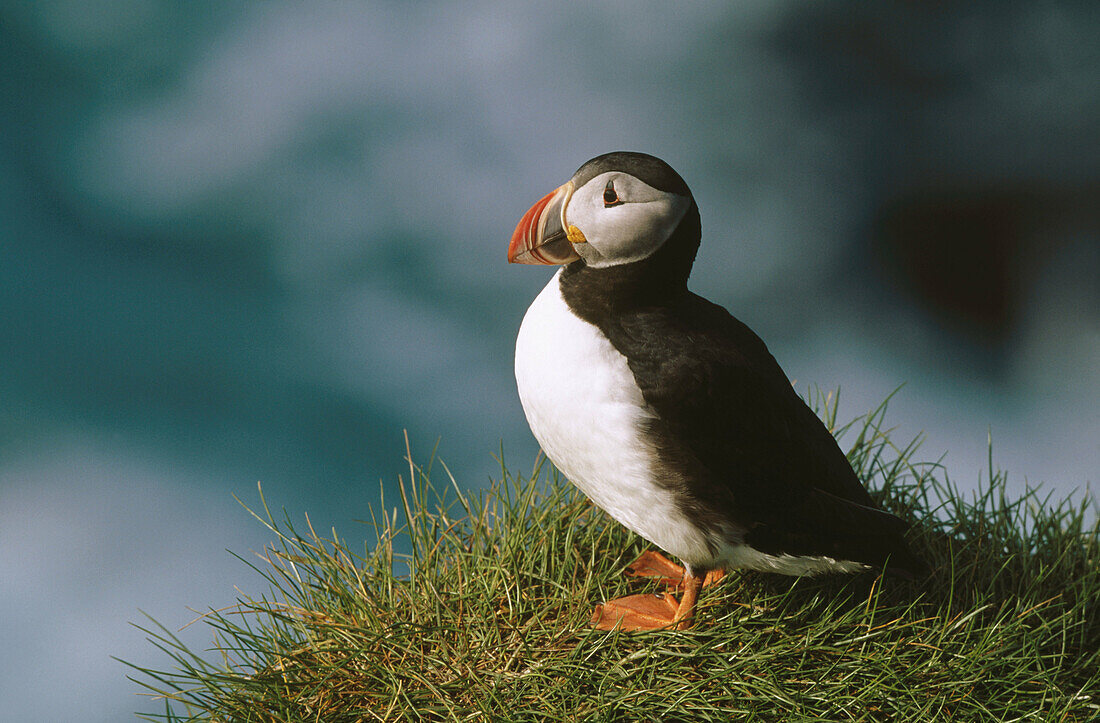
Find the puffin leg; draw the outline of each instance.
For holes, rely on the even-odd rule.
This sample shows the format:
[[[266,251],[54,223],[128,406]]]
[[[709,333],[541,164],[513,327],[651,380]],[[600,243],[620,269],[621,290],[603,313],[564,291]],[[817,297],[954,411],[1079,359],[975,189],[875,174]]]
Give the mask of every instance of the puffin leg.
[[[683,588],[686,575],[684,567],[673,562],[662,553],[651,550],[646,550],[636,560],[626,567],[625,574],[634,577],[640,577],[656,579],[661,583],[671,588]],[[726,571],[719,569],[715,569],[708,572],[702,583],[702,587],[707,587],[718,582],[725,577]]]
[[[705,574],[697,573],[693,574],[685,574],[683,581],[683,594],[673,620],[677,630],[683,630],[690,627],[699,591],[704,584],[705,579],[709,577],[709,573]]]

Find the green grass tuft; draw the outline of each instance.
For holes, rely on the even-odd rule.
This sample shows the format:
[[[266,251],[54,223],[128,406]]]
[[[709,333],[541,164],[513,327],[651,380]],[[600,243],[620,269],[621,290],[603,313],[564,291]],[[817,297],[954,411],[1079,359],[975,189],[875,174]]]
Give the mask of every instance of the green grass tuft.
[[[375,537],[359,555],[343,540],[276,522],[265,504],[259,518],[277,540],[253,568],[266,579],[266,592],[205,616],[220,662],[190,650],[155,622],[146,632],[173,662],[169,670],[134,669],[159,712],[144,715],[148,720],[191,721],[538,720],[650,721],[683,720],[1018,720],[1091,721],[1100,719],[1100,532],[1090,501],[1055,503],[1033,491],[1011,500],[1002,474],[993,470],[978,492],[965,496],[949,480],[941,465],[913,463],[916,442],[898,448],[883,427],[884,407],[838,429],[834,402],[818,397],[825,421],[841,439],[852,438],[849,459],[885,508],[914,523],[913,548],[935,568],[931,578],[915,583],[870,574],[802,579],[738,572],[703,593],[694,629],[640,634],[593,632],[586,623],[595,603],[656,587],[619,574],[647,545],[592,506],[548,465],[537,464],[530,477],[502,472],[489,490],[464,495],[444,467],[444,484],[412,464],[397,507],[372,512]]]

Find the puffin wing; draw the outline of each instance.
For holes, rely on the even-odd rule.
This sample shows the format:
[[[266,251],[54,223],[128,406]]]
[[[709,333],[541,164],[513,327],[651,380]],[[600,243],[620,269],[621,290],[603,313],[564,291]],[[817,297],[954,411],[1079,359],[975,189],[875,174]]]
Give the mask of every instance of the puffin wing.
[[[723,519],[714,522],[732,522],[746,531],[745,542],[768,554],[819,555],[879,564],[890,556],[892,568],[915,569],[903,539],[906,523],[876,507],[829,431],[798,395],[760,338],[723,308],[690,293],[680,304],[642,309],[619,316],[615,344],[625,355],[647,403],[655,410],[650,437],[657,440],[658,456],[667,467],[665,483],[682,486],[687,498],[697,502],[696,513],[704,517],[716,510]]]

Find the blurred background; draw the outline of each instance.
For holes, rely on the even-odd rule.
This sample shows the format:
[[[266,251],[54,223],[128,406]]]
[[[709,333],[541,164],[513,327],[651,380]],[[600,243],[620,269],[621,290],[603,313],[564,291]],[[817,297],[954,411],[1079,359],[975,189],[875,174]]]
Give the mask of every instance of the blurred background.
[[[1061,498],[1095,481],[1100,457],[1100,4],[1093,2],[801,3],[577,4],[439,3],[246,4],[57,0],[3,5],[0,11],[0,650],[0,720],[110,720],[155,710],[111,655],[148,666],[169,664],[130,624],[145,611],[175,631],[201,611],[265,588],[227,549],[248,556],[270,537],[232,498],[257,506],[257,480],[273,507],[355,541],[371,534],[357,522],[404,470],[404,428],[420,461],[435,447],[463,486],[477,489],[496,473],[499,449],[515,470],[529,470],[537,451],[514,392],[511,349],[522,314],[553,270],[505,264],[506,242],[523,211],[592,156],[617,149],[646,151],[668,160],[688,181],[701,208],[705,236],[691,285],[760,332],[800,390],[841,388],[841,418],[863,414],[904,383],[888,414],[903,440],[925,431],[924,459],[943,459],[954,480],[970,489],[986,476],[987,434],[1016,488],[1042,483]],[[202,648],[210,636],[196,624],[180,635]]]

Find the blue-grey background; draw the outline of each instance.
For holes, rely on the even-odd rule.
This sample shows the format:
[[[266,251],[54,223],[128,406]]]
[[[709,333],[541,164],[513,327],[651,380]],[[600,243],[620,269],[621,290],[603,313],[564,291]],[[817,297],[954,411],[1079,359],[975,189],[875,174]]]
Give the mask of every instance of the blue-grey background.
[[[403,470],[403,428],[422,460],[435,445],[462,485],[477,489],[494,473],[500,443],[516,468],[528,469],[536,452],[513,389],[511,347],[522,314],[552,270],[505,264],[506,243],[520,214],[590,157],[614,149],[646,150],[671,162],[694,189],[705,230],[692,288],[727,306],[762,335],[800,389],[841,387],[844,418],[867,411],[903,382],[890,416],[904,439],[926,430],[925,457],[940,457],[960,484],[974,487],[985,467],[987,432],[993,432],[995,458],[1017,484],[1045,482],[1063,496],[1095,480],[1100,454],[1100,247],[1099,238],[1100,5],[1094,2],[827,3],[538,3],[220,3],[113,0],[97,2],[5,2],[0,16],[0,719],[111,721],[153,709],[111,655],[154,667],[168,661],[128,625],[143,609],[175,630],[201,611],[263,584],[225,549],[247,555],[269,539],[231,497],[255,504],[258,480],[272,504],[354,540],[369,533],[355,522]],[[181,634],[201,647],[210,637],[196,624]]]

